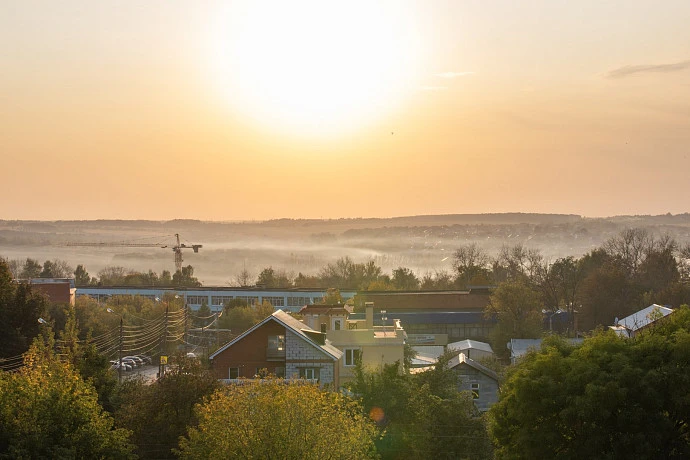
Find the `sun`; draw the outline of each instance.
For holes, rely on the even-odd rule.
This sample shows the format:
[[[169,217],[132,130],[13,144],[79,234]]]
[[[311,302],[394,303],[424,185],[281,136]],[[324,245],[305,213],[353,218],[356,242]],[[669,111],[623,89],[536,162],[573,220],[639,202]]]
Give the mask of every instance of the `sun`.
[[[396,2],[356,1],[336,2],[320,1],[283,1],[234,3],[219,15],[213,35],[212,69],[218,86],[231,107],[267,127],[303,134],[328,134],[347,131],[371,123],[401,105],[414,87],[419,69],[419,42],[414,23],[414,12]]]

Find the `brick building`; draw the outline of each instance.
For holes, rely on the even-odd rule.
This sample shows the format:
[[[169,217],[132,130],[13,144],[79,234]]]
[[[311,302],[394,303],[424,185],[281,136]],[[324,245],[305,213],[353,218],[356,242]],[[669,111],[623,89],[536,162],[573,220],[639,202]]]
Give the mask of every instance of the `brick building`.
[[[265,373],[288,379],[305,379],[318,382],[321,386],[328,385],[338,388],[340,384],[339,373],[339,362],[344,354],[328,342],[324,333],[314,330],[279,309],[268,317],[219,349],[209,357],[215,374],[220,379],[229,383],[236,379],[261,377]]]

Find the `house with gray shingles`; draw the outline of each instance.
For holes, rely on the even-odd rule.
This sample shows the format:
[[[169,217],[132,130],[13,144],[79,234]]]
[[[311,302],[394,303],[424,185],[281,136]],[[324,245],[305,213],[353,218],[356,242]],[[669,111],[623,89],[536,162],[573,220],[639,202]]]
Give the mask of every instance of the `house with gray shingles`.
[[[225,383],[232,383],[244,378],[249,379],[260,377],[265,373],[288,379],[303,379],[338,388],[340,384],[339,365],[343,353],[328,342],[325,334],[310,328],[287,313],[277,309],[277,311],[220,348],[209,357],[214,374]]]
[[[464,353],[460,353],[449,360],[448,367],[456,372],[459,378],[458,390],[463,391],[470,391],[474,402],[479,411],[483,412],[487,411],[490,407],[498,401],[499,383],[499,378],[496,372],[467,357]]]

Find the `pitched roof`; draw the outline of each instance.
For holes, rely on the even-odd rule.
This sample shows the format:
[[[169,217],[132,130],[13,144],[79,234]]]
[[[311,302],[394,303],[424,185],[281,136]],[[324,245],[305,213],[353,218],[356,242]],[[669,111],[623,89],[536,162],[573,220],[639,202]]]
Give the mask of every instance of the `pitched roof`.
[[[454,368],[459,366],[465,364],[484,374],[497,381],[499,380],[498,376],[496,372],[466,356],[464,353],[460,353],[456,356],[455,356],[448,361],[448,368]]]
[[[616,326],[621,326],[630,331],[636,331],[647,326],[660,318],[657,314],[657,311],[663,318],[673,312],[673,310],[669,308],[655,304],[653,304],[617,322]]]
[[[490,353],[493,353],[492,347],[487,343],[468,339],[462,341],[454,342],[447,345],[447,349],[454,349],[459,351],[469,349],[475,349],[483,351]]]
[[[343,352],[339,350],[328,342],[322,345],[313,340],[308,333],[320,333],[308,327],[303,323],[281,310],[276,310],[273,314],[267,317],[262,321],[246,331],[220,348],[208,357],[212,359],[216,356],[244,338],[258,328],[270,321],[274,321],[280,324],[301,338],[306,342],[330,356],[332,359],[337,360],[342,357]]]

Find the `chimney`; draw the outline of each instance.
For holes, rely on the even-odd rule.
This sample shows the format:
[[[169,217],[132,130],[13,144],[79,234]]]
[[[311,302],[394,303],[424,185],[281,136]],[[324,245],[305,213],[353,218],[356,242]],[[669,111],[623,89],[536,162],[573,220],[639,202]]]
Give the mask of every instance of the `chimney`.
[[[373,321],[374,315],[373,311],[374,309],[374,302],[365,302],[365,309],[366,315],[365,313],[366,323],[366,329],[373,329],[374,325]]]

